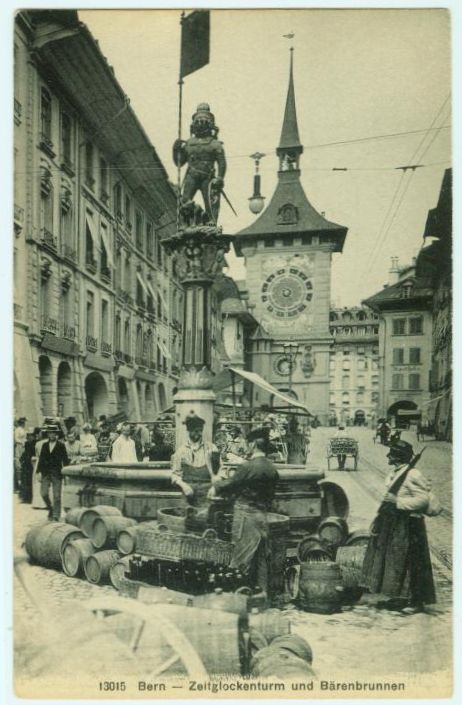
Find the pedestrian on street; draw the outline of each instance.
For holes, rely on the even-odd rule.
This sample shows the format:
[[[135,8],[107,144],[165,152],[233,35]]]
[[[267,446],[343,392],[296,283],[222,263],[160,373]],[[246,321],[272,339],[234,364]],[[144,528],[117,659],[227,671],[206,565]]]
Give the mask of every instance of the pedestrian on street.
[[[229,567],[238,569],[247,574],[251,586],[258,585],[268,593],[270,568],[268,512],[272,504],[279,475],[274,465],[267,457],[270,446],[269,427],[261,427],[251,431],[247,437],[251,459],[239,466],[234,475],[228,479],[218,480],[209,492],[209,498],[213,499],[216,495],[227,497],[237,496],[234,508],[232,531],[232,540],[235,545],[232,561]]]
[[[190,505],[194,506],[199,510],[208,510],[207,494],[213,482],[217,480],[220,467],[220,454],[218,448],[212,443],[204,442],[203,433],[205,422],[202,418],[193,413],[184,420],[189,437],[185,444],[179,447],[173,455],[171,460],[172,474],[172,482],[180,488]]]
[[[61,511],[62,468],[70,463],[64,443],[57,438],[60,430],[58,426],[48,426],[47,433],[48,438],[41,447],[38,461],[37,472],[41,477],[41,496],[48,510],[48,518],[59,522]],[[50,485],[52,488],[53,499],[51,503],[49,495]]]
[[[423,514],[429,513],[430,487],[427,481],[412,463],[416,463],[412,445],[400,439],[391,447],[387,456],[389,465],[394,467],[386,482],[387,490],[371,528],[371,535],[366,552],[363,568],[363,583],[378,599],[377,606],[385,606],[393,609],[402,608],[408,613],[422,611],[424,604],[430,604],[436,601],[430,556]]]
[[[67,435],[65,443],[66,449],[68,456],[70,464],[77,464],[80,460],[81,454],[81,450],[80,441],[76,439],[75,432],[70,431]]]
[[[32,500],[32,481],[35,452],[35,445],[40,429],[31,427],[27,431],[26,440],[21,458],[20,498],[22,502],[31,504]]]
[[[138,461],[135,442],[131,436],[131,428],[129,423],[126,422],[121,425],[120,435],[113,442],[111,450],[111,461],[114,463],[130,464],[137,463]]]
[[[14,472],[13,476],[14,482],[14,492],[18,492],[20,488],[21,462],[21,458],[24,451],[27,433],[25,427],[26,417],[19,417],[15,423],[14,436]]]
[[[339,470],[344,470],[346,461],[346,454],[342,453],[337,455],[338,467]],[[346,438],[347,436],[344,425],[340,424],[335,434],[335,438]]]
[[[95,459],[98,455],[98,450],[96,438],[92,431],[91,424],[85,423],[82,427],[82,432],[80,435],[80,450],[81,454],[86,460]]]

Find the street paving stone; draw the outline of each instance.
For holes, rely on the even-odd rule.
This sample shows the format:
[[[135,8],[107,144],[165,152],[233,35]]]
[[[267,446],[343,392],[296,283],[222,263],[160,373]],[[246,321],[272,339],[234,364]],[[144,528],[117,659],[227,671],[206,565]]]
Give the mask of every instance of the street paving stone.
[[[322,615],[304,612],[289,604],[285,611],[291,619],[293,631],[305,637],[313,649],[315,674],[320,678],[345,673],[350,678],[366,678],[373,675],[392,676],[398,674],[442,672],[451,667],[452,615],[451,609],[452,589],[451,575],[446,566],[441,566],[433,553],[438,603],[428,614],[403,615],[363,605],[344,608],[336,615]],[[319,428],[312,432],[310,463],[325,470],[330,479],[342,485],[348,494],[350,505],[349,530],[368,529],[377,508],[383,488],[384,477],[388,471],[386,463],[386,449],[373,443],[373,433],[368,429],[351,429],[351,435],[358,439],[360,446],[360,469],[356,472],[327,471],[326,444],[335,429]],[[71,578],[58,571],[35,566],[27,567],[35,595],[51,610],[98,596],[117,594],[113,587],[92,585],[83,579]],[[30,601],[20,582],[15,577],[15,601],[14,606],[16,654],[16,666],[24,671],[29,657],[37,652],[36,637],[46,619]],[[434,441],[423,471],[431,475],[435,491],[443,493],[445,508],[451,510],[451,447]],[[24,552],[23,544],[28,528],[45,521],[45,512],[17,502],[16,511],[15,555]],[[429,540],[450,559],[452,535],[451,516],[427,519]]]

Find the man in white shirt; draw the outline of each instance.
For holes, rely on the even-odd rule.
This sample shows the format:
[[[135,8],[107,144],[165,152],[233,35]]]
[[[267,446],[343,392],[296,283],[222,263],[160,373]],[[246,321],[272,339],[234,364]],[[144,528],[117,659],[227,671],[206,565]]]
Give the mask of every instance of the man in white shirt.
[[[111,461],[115,463],[137,463],[138,461],[136,451],[135,441],[130,436],[130,423],[122,423],[121,432],[118,438],[113,443],[111,453]]]

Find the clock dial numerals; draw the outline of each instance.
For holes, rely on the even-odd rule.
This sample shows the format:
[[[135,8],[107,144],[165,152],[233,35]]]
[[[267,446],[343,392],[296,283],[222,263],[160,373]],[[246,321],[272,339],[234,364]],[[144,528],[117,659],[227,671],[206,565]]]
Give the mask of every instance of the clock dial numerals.
[[[300,315],[307,307],[313,296],[312,283],[306,273],[294,267],[288,268],[281,268],[269,276],[263,284],[261,291],[261,298],[268,311],[276,318],[282,321],[289,321]]]

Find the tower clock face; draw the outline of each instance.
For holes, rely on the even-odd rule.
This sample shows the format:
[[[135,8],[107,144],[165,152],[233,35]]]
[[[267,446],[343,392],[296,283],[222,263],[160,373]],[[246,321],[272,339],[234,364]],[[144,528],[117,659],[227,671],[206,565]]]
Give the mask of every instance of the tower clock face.
[[[312,299],[313,293],[312,282],[306,273],[295,267],[286,267],[279,269],[275,272],[269,275],[262,285],[261,294],[261,298],[264,305],[272,316],[279,319],[293,319],[299,316],[309,305]]]

